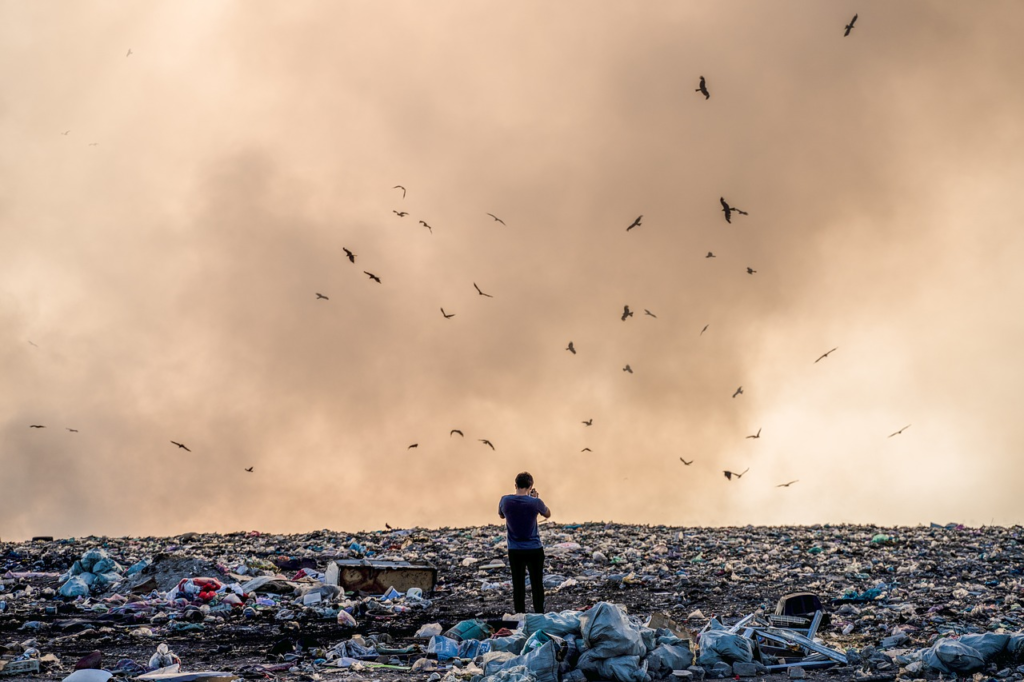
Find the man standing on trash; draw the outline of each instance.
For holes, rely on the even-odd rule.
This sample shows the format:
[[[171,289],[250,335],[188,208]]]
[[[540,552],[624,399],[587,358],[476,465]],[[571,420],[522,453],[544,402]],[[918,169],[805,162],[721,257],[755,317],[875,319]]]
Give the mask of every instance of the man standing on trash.
[[[544,594],[543,577],[544,551],[540,538],[537,518],[538,514],[550,519],[551,512],[533,487],[534,481],[531,474],[524,472],[517,475],[515,480],[516,492],[512,495],[506,495],[501,498],[498,509],[499,517],[506,520],[509,564],[511,570],[515,613],[525,613],[525,574],[529,572],[534,613],[544,613]]]

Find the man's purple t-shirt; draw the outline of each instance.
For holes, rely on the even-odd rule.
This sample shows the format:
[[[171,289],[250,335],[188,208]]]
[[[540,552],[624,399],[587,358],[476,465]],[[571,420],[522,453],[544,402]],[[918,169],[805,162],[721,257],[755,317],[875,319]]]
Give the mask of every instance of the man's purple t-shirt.
[[[546,509],[546,505],[539,499],[526,495],[505,495],[500,499],[498,511],[506,520],[508,545],[508,549],[541,549],[542,545],[539,535],[537,516]]]

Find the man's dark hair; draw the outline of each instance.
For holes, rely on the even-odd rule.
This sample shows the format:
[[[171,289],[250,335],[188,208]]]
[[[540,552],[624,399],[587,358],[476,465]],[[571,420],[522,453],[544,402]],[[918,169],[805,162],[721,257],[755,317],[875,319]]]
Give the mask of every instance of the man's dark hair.
[[[534,480],[531,474],[527,472],[523,472],[518,474],[515,480],[515,486],[519,489],[533,488]]]

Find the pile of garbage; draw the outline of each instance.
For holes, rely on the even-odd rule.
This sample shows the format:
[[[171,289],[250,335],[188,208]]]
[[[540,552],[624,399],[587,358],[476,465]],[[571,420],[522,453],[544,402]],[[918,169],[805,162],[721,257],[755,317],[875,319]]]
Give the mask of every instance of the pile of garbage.
[[[108,587],[117,583],[121,580],[124,569],[108,555],[104,549],[94,548],[85,552],[79,560],[75,561],[66,574],[62,575],[60,579],[64,581],[59,590],[60,595],[64,597],[76,597],[87,596],[95,590],[100,593]]]
[[[949,675],[980,660],[983,674],[1024,680],[1019,661],[1024,560],[1021,527],[969,528],[957,525],[905,528],[846,526],[711,528],[547,523],[540,527],[547,557],[544,582],[550,614],[513,617],[504,527],[387,530],[352,533],[322,531],[293,535],[248,532],[223,535],[190,533],[170,538],[72,538],[0,544],[0,676],[35,665],[41,676],[57,679],[90,650],[103,650],[108,670],[147,669],[162,642],[181,659],[184,670],[226,669],[237,675],[312,675],[320,668],[374,668],[374,677],[388,678],[423,672],[513,679],[526,656],[558,660],[558,679],[661,677],[773,674],[831,666],[833,675]],[[774,614],[779,598],[802,592],[820,598],[822,617],[812,629],[813,611],[803,611],[799,622]],[[611,647],[590,629],[614,617],[625,638]],[[979,649],[970,637],[988,635],[1002,638]],[[479,630],[452,630],[466,621],[483,623]],[[430,625],[429,636],[415,636]]]

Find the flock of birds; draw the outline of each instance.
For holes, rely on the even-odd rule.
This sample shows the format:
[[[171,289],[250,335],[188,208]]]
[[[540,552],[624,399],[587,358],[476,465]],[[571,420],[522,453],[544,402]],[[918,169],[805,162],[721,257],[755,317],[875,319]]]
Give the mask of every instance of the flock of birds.
[[[729,203],[723,196],[719,198],[726,223],[731,224],[734,216],[749,216],[748,212]],[[700,93],[707,101],[711,96],[706,79],[702,74],[695,92]],[[726,480],[740,479],[750,470],[748,466],[743,472],[723,471]],[[352,264],[356,263],[357,254],[348,248],[343,246],[344,257]],[[619,319],[624,322],[634,316],[634,311],[626,304]],[[624,229],[629,232],[642,226],[642,213]],[[858,18],[857,13],[844,28],[844,37],[849,36]],[[362,270],[370,281],[380,284],[382,279],[371,271]],[[479,297],[493,298],[492,294],[486,293],[474,281],[473,286]],[[496,446],[488,438],[477,438],[478,442],[494,451]],[[815,364],[828,357],[839,348],[835,346],[814,360]],[[193,451],[183,443],[171,439],[171,444],[187,452]],[[565,350],[574,355],[578,354],[574,342],[570,340]],[[493,213],[485,213],[495,222],[505,226],[506,222]],[[449,437],[457,435],[464,439],[465,435],[461,429],[451,429]],[[441,307],[442,317],[447,320],[455,317],[455,313],[446,311]],[[392,189],[401,190],[403,200],[408,194],[404,185],[395,185]],[[433,227],[421,218],[418,223],[433,234]],[[796,479],[775,486],[781,488],[787,488],[800,481]],[[316,300],[330,301],[329,296],[315,291]],[[402,210],[392,210],[400,218],[406,218],[410,213]],[[890,434],[888,438],[902,434],[910,424]],[[743,394],[743,387],[739,386],[732,395],[733,399]],[[749,439],[761,439],[760,427],[756,433],[745,437]],[[644,315],[657,319],[657,315],[648,309],[644,309]],[[581,422],[586,427],[593,426],[594,419],[590,418]],[[621,371],[634,374],[630,364],[626,364]],[[679,457],[683,465],[690,466],[695,462]],[[28,428],[37,429],[47,428],[42,424],[31,424]],[[745,271],[751,276],[758,271],[748,266]],[[708,251],[705,258],[717,258],[713,252]],[[419,443],[411,443],[407,449],[419,448]],[[254,473],[254,466],[244,468],[245,472]],[[707,324],[700,331],[700,337],[708,330]],[[65,427],[68,432],[77,433],[78,429]],[[593,452],[589,447],[584,447],[580,452]],[[130,57],[134,52],[129,48],[125,56]],[[68,136],[72,130],[65,130],[61,135]],[[91,142],[88,146],[97,146],[98,142]]]

